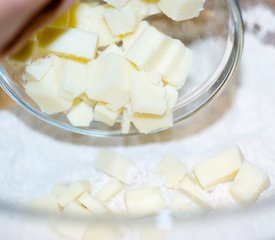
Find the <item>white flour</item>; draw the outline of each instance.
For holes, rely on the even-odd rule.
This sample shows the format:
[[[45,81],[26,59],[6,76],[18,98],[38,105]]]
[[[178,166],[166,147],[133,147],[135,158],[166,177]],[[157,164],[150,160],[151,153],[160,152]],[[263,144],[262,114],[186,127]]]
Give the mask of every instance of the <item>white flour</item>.
[[[275,194],[275,107],[275,72],[274,68],[275,60],[275,47],[262,44],[261,39],[269,32],[275,32],[275,25],[270,23],[275,21],[275,17],[266,7],[258,6],[245,12],[244,16],[249,30],[246,35],[246,43],[241,67],[235,78],[224,93],[210,106],[191,119],[169,131],[158,135],[115,139],[101,139],[85,137],[63,132],[36,119],[19,107],[8,111],[0,110],[0,156],[1,164],[0,185],[1,199],[11,202],[24,201],[48,193],[53,185],[60,182],[71,182],[84,179],[90,179],[94,184],[94,191],[107,181],[109,177],[103,177],[93,169],[93,162],[99,147],[110,147],[134,160],[137,165],[129,180],[132,187],[145,182],[151,185],[163,186],[154,172],[154,167],[161,156],[167,153],[172,153],[184,160],[189,168],[206,157],[232,145],[238,144],[247,159],[263,169],[269,174],[271,181],[271,187],[261,195],[261,199],[266,199]],[[208,199],[217,207],[232,205],[233,201],[228,192],[228,184],[218,186],[212,193],[207,194]],[[109,204],[111,208],[116,211],[125,209],[121,194]],[[251,33],[256,20],[261,30],[258,38]]]

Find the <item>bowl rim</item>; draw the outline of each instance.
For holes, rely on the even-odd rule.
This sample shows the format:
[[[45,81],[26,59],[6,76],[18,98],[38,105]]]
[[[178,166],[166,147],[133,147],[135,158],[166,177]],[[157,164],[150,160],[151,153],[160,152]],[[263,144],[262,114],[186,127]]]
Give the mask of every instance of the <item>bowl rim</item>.
[[[209,104],[219,95],[235,73],[240,61],[243,49],[244,39],[244,28],[241,11],[237,0],[226,0],[227,4],[228,4],[233,24],[234,35],[232,44],[227,44],[226,51],[217,69],[204,84],[204,91],[200,92],[199,88],[184,100],[182,106],[176,106],[173,110],[174,116],[177,110],[185,113],[184,114],[180,113],[180,117],[174,118],[174,126],[182,122],[186,119],[189,118]],[[41,120],[61,129],[74,133],[96,137],[119,137],[143,135],[136,130],[132,130],[127,134],[120,133],[122,132],[118,130],[113,131],[105,130],[89,129],[74,127],[72,125],[60,122],[48,115],[43,113],[29,104],[21,98],[16,93],[8,83],[10,79],[2,64],[0,66],[0,85],[3,89],[16,103]],[[162,132],[168,129],[159,129],[148,134],[153,134]]]

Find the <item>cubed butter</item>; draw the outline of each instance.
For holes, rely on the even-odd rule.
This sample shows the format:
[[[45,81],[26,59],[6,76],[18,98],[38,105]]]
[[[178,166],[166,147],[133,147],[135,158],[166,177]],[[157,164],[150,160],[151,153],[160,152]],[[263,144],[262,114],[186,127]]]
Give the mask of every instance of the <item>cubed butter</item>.
[[[180,192],[174,192],[171,200],[169,206],[169,208],[174,215],[181,216],[182,214],[186,214],[188,215],[196,213],[199,213],[204,211],[204,208],[203,208],[195,202],[193,201],[187,196],[184,193]]]
[[[111,211],[102,204],[99,202],[94,198],[89,193],[85,192],[78,198],[78,201],[90,211],[98,218],[103,218],[107,217],[111,215]]]
[[[100,53],[99,57],[103,57],[112,53],[114,53],[120,56],[124,56],[124,52],[122,47],[119,47],[119,46],[115,44],[112,44],[110,45]]]
[[[78,97],[86,91],[88,78],[87,73],[87,69],[85,64],[74,61],[68,60],[66,60],[64,65],[62,69],[59,70],[62,71],[62,90],[64,94],[64,96],[70,99],[74,99],[74,98]]]
[[[111,179],[108,183],[101,188],[96,194],[96,198],[100,200],[100,201],[107,202],[109,201],[118,194],[124,189],[124,184],[121,182],[115,179]]]
[[[65,60],[60,58],[55,58],[54,62],[53,62],[52,66],[43,78],[39,81],[34,81],[36,82],[31,81],[27,82],[26,87],[25,85],[26,92],[35,102],[40,108],[43,112],[50,115],[66,111],[72,106],[73,100],[68,98],[64,97],[62,93],[61,87],[63,78],[63,72],[62,70],[65,64]],[[40,72],[41,77],[44,73]],[[39,75],[37,71],[37,76]]]
[[[133,113],[132,114],[132,110],[130,106],[127,107],[123,110],[121,124],[121,132],[124,134],[128,134],[130,132],[131,128],[131,117]]]
[[[95,217],[86,209],[73,202],[72,202],[64,209],[63,213],[60,218],[53,222],[53,230],[59,235],[66,238],[67,239],[78,240],[82,240],[89,227],[89,222],[87,221],[73,221],[69,218],[75,217],[80,218],[94,219]]]
[[[125,7],[119,10],[117,9],[110,9],[106,10],[104,14],[103,14],[106,21],[108,25],[110,30],[114,36],[119,36],[134,32],[138,26],[141,21],[143,16],[139,15],[139,12],[134,8],[129,7]]]
[[[64,29],[53,27],[46,27],[37,34],[38,46],[41,48],[43,48],[55,53],[62,55],[60,56],[65,56],[74,58],[78,58],[86,60],[91,60],[95,58],[96,54],[97,47],[98,41],[98,34],[94,33],[71,28],[72,29]]]
[[[238,147],[233,147],[219,154],[204,161],[200,163],[194,167],[194,172],[202,187],[207,189],[216,185],[222,183],[234,180],[234,179],[240,168],[242,164],[243,160],[243,156]]]
[[[172,110],[175,107],[179,97],[179,93],[177,89],[169,85],[167,85],[165,86],[166,94],[166,101],[168,109]]]
[[[104,47],[109,45],[115,42],[119,41],[119,38],[113,36],[105,20],[103,15],[105,11],[111,8],[111,6],[106,4],[102,5],[96,5],[93,3],[81,3],[76,6],[74,10],[71,14],[71,18],[73,19],[72,27],[74,27],[84,31],[87,31],[93,33],[97,33],[99,38],[98,43],[98,47]]]
[[[180,184],[180,188],[179,189],[184,193],[193,201],[202,207],[207,208],[211,207],[210,206],[205,196],[204,195],[203,191],[199,185],[195,184],[190,178],[191,177],[186,176]]]
[[[195,17],[198,17],[203,8],[205,0],[160,0],[158,4],[158,5],[162,12],[172,19],[176,21],[181,21],[191,19]]]
[[[108,108],[106,104],[99,103],[95,105],[94,112],[94,120],[97,121],[104,123],[109,126],[114,126],[121,112],[120,110],[118,111],[113,111],[109,108]]]
[[[129,102],[130,98],[130,72],[132,69],[132,67],[128,61],[123,57],[115,53],[111,53],[107,55],[100,58],[99,59],[88,64],[87,68],[88,74],[88,84],[86,93],[89,98],[97,101],[107,103],[109,108],[115,111],[120,109],[125,106],[125,104]]]
[[[85,181],[81,182],[75,183],[68,187],[65,191],[60,194],[57,195],[57,200],[60,206],[65,207],[78,198],[82,193],[91,191],[91,186],[89,182]]]
[[[163,87],[156,85],[152,83],[153,81],[157,82],[161,82],[161,75],[155,75],[158,79],[151,79],[152,74],[143,72],[133,71],[131,81],[131,100],[132,108],[133,112],[144,114],[149,114],[162,115],[166,112],[167,108],[165,96],[165,90]]]
[[[89,127],[91,123],[93,120],[93,108],[84,102],[82,102],[77,105],[78,106],[73,107],[67,115],[67,117],[71,124],[76,127]]]
[[[126,182],[128,173],[129,171],[132,166],[131,162],[126,158],[112,151],[108,150],[103,150],[98,153],[97,160],[95,164],[96,169],[99,171],[103,172],[108,175],[115,178],[120,181],[124,183]]]
[[[172,111],[168,110],[164,115],[160,116],[155,115],[143,114],[134,113],[131,118],[132,121],[135,126],[139,131],[141,133],[149,133],[156,130],[163,129],[163,130],[173,126],[173,115]]]
[[[150,216],[158,213],[166,207],[165,203],[161,194],[161,192],[159,188],[155,187],[150,187],[145,186],[141,187],[138,187],[140,188],[130,190],[125,193],[125,201],[127,208],[128,213],[130,217],[136,218],[140,218]]]
[[[255,202],[263,191],[269,186],[269,179],[266,173],[262,170],[258,168],[254,165],[246,161],[242,164],[242,165],[230,189],[230,192],[233,197],[239,204],[244,205],[251,204]]]
[[[33,62],[25,68],[25,76],[28,82],[29,81],[38,81],[42,80],[49,71],[51,67],[59,61],[58,57],[57,57],[53,55],[49,55],[49,56],[37,60]]]
[[[173,188],[177,189],[179,187],[180,183],[185,177],[187,173],[188,169],[182,161],[171,155],[166,155],[168,156],[163,157],[157,168],[158,172],[163,179],[165,184],[168,188]]]
[[[193,54],[191,50],[185,47],[183,43],[180,41],[167,36],[158,31],[157,29],[152,26],[146,27],[145,25],[145,29],[127,51],[125,55],[127,59],[133,63],[140,69],[144,71],[157,71],[161,73],[165,82],[173,86],[178,89],[183,86],[186,81],[191,65],[193,61]]]

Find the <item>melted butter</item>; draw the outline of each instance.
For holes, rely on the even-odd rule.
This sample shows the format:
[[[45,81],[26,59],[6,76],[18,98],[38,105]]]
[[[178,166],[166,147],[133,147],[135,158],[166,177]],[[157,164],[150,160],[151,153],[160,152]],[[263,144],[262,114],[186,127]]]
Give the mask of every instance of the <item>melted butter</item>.
[[[79,8],[80,4],[81,3],[78,3],[74,5],[69,11],[69,21],[68,26],[72,28],[77,28],[78,24],[77,17],[77,12]]]
[[[70,15],[68,11],[67,13],[66,13],[60,17],[50,24],[52,26],[62,28],[67,28],[69,27],[70,19]]]

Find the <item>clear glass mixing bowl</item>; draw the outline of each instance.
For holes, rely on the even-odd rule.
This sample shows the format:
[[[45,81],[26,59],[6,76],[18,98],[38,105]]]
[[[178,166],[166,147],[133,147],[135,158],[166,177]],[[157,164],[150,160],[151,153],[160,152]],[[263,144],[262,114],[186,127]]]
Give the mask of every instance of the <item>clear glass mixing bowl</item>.
[[[174,111],[174,120],[176,124],[191,116],[206,105],[213,100],[231,78],[237,67],[241,56],[243,45],[243,25],[240,11],[237,1],[233,0],[207,0],[205,8],[200,17],[192,20],[177,23],[170,20],[162,15],[158,15],[147,19],[160,30],[169,35],[180,39],[195,52],[195,60],[187,83],[180,92],[180,97]],[[108,136],[121,136],[120,127],[120,123],[111,128],[99,122],[93,122],[89,128],[75,128],[68,123],[63,114],[59,114],[51,116],[42,113],[39,108],[25,92],[24,85],[21,77],[22,69],[15,69],[7,62],[3,62],[0,68],[0,85],[15,101],[37,117],[57,127],[73,132],[86,135],[105,137]],[[138,134],[137,130],[133,129],[128,135]]]

